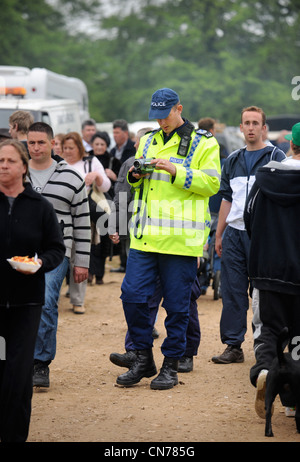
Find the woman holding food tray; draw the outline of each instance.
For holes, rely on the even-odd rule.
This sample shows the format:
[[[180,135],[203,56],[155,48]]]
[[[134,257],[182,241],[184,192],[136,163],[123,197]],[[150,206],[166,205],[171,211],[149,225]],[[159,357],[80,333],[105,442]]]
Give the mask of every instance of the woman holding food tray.
[[[58,266],[64,258],[65,248],[60,228],[52,205],[41,195],[35,192],[26,180],[28,165],[27,153],[22,143],[14,140],[7,140],[0,144],[0,276],[1,280],[0,301],[0,442],[25,442],[28,436],[31,411],[33,356],[36,336],[39,324],[45,289],[44,274]],[[29,257],[24,259],[14,257]]]

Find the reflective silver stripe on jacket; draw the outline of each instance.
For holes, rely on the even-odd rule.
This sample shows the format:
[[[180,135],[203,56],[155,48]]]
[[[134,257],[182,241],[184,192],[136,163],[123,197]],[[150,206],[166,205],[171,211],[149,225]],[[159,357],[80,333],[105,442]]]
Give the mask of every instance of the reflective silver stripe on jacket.
[[[150,177],[151,180],[170,182],[170,174],[168,173],[159,172],[153,171],[153,172]]]
[[[154,226],[168,228],[192,229],[199,230],[204,230],[205,228],[205,224],[188,220],[189,221],[183,220],[175,220],[163,218],[148,218],[146,222],[147,226]]]
[[[204,170],[200,170],[207,175],[213,177],[217,177],[220,181],[221,177],[221,176],[216,169],[202,169]]]

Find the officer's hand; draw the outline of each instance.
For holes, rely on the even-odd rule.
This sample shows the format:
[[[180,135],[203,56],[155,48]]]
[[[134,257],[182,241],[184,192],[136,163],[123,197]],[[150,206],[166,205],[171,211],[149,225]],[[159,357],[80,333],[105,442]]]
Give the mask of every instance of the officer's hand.
[[[150,175],[149,173],[145,174],[134,173],[133,171],[135,168],[133,165],[129,170],[129,171],[133,177],[139,180],[140,179]]]
[[[157,169],[163,170],[169,173],[173,176],[176,176],[176,169],[175,165],[168,160],[167,159],[163,159],[157,158],[159,159],[154,159],[151,161],[151,165],[152,163],[156,164],[155,167]]]

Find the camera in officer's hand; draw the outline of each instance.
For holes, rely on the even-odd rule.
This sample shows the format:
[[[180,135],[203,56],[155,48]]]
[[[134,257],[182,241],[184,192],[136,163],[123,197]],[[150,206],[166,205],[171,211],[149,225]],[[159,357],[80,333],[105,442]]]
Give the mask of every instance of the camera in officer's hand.
[[[154,158],[142,158],[140,159],[136,159],[133,164],[134,168],[132,172],[138,174],[149,174],[153,172],[155,168],[155,164],[151,164],[151,160]]]

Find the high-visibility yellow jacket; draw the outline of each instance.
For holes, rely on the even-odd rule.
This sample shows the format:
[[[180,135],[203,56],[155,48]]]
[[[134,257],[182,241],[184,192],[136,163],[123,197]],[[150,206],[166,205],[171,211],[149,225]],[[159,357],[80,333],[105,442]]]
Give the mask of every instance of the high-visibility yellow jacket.
[[[191,256],[202,256],[203,246],[207,238],[208,204],[209,197],[217,193],[220,185],[220,165],[219,146],[215,138],[204,130],[192,131],[190,146],[186,158],[177,153],[181,138],[176,131],[171,139],[164,145],[162,129],[141,138],[136,158],[145,157],[167,159],[176,166],[176,176],[174,177],[162,170],[155,170],[149,175],[137,181],[129,173],[128,180],[135,190],[135,197],[130,232],[131,242],[130,247],[142,251]]]

